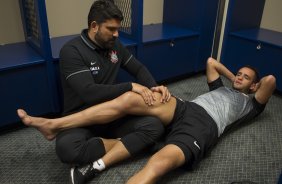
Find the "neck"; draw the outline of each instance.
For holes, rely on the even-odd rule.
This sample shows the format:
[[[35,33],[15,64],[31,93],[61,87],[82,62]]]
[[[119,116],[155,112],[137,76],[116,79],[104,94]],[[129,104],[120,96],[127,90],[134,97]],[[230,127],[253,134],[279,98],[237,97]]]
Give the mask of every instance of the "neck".
[[[95,37],[96,33],[89,31],[88,30],[88,35],[89,39],[95,43],[95,44],[101,48],[104,48],[96,41]]]
[[[247,90],[238,90],[238,91],[247,95],[249,94],[249,91]]]

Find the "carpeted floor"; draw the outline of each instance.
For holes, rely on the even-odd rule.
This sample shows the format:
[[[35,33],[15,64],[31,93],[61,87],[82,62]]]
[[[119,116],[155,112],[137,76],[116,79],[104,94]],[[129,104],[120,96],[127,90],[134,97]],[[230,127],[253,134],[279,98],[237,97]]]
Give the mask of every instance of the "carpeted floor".
[[[168,174],[158,182],[162,184],[229,184],[235,181],[239,181],[246,184],[252,182],[262,184],[277,184],[282,167],[282,109],[282,96],[277,95],[273,95],[263,113],[249,124],[229,133],[223,137],[208,157],[204,159],[196,169],[188,172],[181,169],[178,169]],[[12,184],[16,183],[37,184],[43,183],[50,184],[69,183],[69,166],[61,163],[56,156],[54,149],[54,142],[48,142],[34,128],[24,128],[0,135],[0,184]],[[138,170],[143,167],[150,155],[146,153],[115,166],[107,170],[89,183],[95,184],[119,184],[123,183]],[[190,100],[203,93],[208,91],[206,83],[206,79],[204,75],[200,74],[190,78],[169,84],[168,86],[172,93],[186,100]]]

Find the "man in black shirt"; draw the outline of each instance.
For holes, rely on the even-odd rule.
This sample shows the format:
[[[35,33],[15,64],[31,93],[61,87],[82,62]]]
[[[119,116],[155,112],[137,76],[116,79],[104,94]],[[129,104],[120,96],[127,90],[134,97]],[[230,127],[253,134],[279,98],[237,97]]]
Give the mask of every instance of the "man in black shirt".
[[[170,98],[170,94],[166,87],[162,86],[157,86],[156,82],[145,66],[135,59],[133,55],[122,45],[118,39],[118,33],[123,16],[120,10],[111,1],[99,0],[93,3],[88,16],[88,29],[83,30],[80,36],[75,38],[64,45],[60,53],[60,69],[64,99],[64,115],[70,114],[82,110],[86,108],[115,98],[126,92],[131,91],[140,94],[143,98],[146,104],[153,105],[155,100],[154,91],[162,93],[162,102],[167,102]],[[158,118],[146,116],[127,116],[109,124],[100,126],[95,125],[81,128],[75,128],[64,131],[60,133],[56,136],[56,153],[62,162],[70,164],[74,166],[71,170],[71,174],[77,171],[79,166],[95,162],[101,170],[105,167],[125,159],[135,154],[150,145],[152,145],[160,138],[164,131],[163,125]],[[135,77],[138,83],[128,82],[116,84],[117,75],[120,68],[125,70]],[[72,183],[80,183],[83,181],[77,181],[72,177]],[[47,139],[51,140],[55,137],[46,137]]]

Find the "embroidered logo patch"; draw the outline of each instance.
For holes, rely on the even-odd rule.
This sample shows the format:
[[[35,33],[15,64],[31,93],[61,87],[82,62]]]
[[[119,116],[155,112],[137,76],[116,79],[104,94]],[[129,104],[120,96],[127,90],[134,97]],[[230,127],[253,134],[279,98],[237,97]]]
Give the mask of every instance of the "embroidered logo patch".
[[[113,51],[113,49],[110,54],[110,59],[112,63],[117,63],[118,62],[117,51]]]
[[[91,67],[90,66],[90,70],[93,75],[97,75],[99,73],[100,67],[98,66],[93,67],[95,66]]]
[[[91,61],[90,64],[91,66],[96,64],[97,62],[95,61]]]
[[[198,145],[197,141],[194,141],[194,145],[200,150],[200,146]]]

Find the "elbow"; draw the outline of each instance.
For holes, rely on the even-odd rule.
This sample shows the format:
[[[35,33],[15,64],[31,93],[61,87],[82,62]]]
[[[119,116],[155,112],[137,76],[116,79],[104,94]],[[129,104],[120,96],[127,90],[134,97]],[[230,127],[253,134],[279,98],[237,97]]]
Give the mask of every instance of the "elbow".
[[[273,92],[275,90],[276,86],[276,78],[272,75],[268,75],[264,77],[263,77],[258,84],[258,88],[261,88],[266,89]]]
[[[217,62],[214,58],[210,57],[207,59],[207,64],[206,62],[207,68],[213,66],[214,66],[215,62]]]
[[[270,87],[274,90],[276,87],[276,80],[275,76],[271,75],[269,75],[265,77],[265,83],[269,85],[269,87]]]

